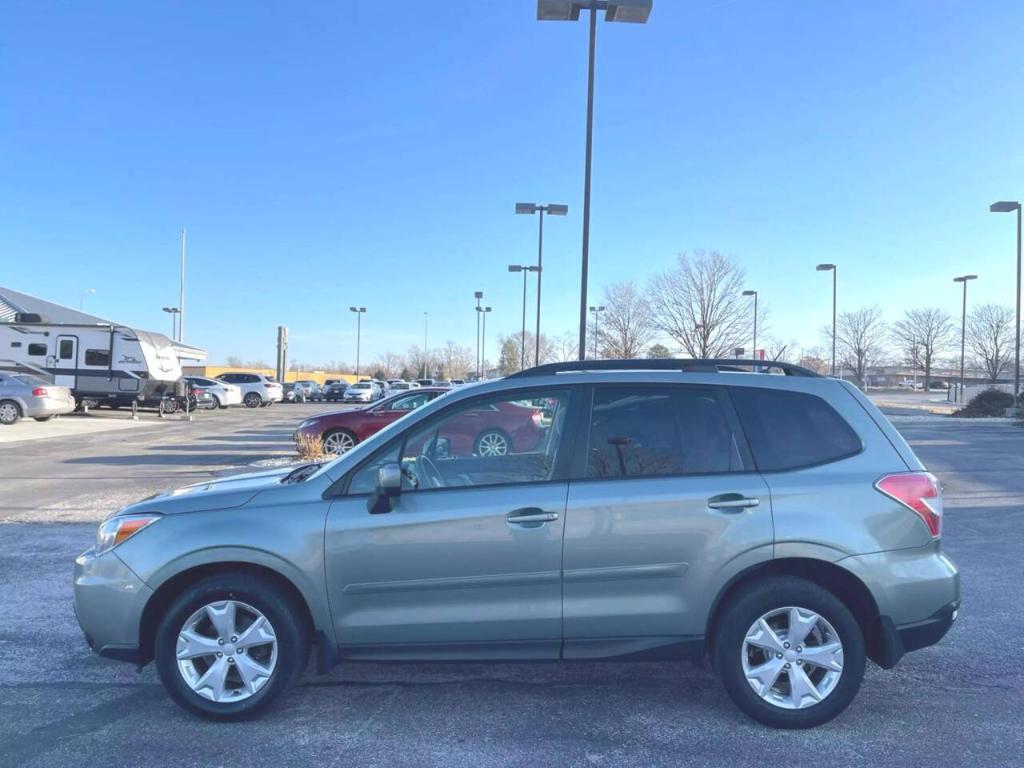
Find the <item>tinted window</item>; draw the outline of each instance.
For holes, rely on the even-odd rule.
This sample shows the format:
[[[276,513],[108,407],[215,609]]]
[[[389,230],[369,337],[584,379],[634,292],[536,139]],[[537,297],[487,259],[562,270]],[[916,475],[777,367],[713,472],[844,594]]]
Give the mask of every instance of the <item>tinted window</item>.
[[[598,387],[595,391],[591,422],[587,470],[587,477],[625,477],[735,472],[744,470],[738,443],[719,392],[713,388],[670,386]]]
[[[406,396],[396,398],[382,407],[382,410],[391,411],[399,411],[404,412],[413,410],[430,401],[433,397],[433,393],[417,393]]]
[[[819,397],[797,392],[749,388],[734,388],[730,392],[758,468],[763,471],[782,470],[830,462],[856,453],[863,447],[859,437],[834,409]]]
[[[47,353],[47,348],[46,344],[40,343],[30,343],[27,348],[27,353],[31,356],[45,356]]]
[[[59,358],[62,360],[72,359],[74,355],[74,341],[70,339],[64,339],[60,341],[59,348]]]
[[[87,349],[85,353],[85,364],[91,366],[109,366],[110,362],[110,352],[107,350]]]

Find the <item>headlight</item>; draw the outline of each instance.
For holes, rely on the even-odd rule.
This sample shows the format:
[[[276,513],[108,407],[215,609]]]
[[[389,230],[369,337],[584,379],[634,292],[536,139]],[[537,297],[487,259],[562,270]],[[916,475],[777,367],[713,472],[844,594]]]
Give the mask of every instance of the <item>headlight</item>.
[[[305,429],[313,425],[314,422],[311,418],[306,420],[302,421],[299,425],[298,429],[301,430]]]
[[[152,514],[116,516],[103,522],[98,528],[95,552],[97,556],[109,551],[160,518],[160,515]]]

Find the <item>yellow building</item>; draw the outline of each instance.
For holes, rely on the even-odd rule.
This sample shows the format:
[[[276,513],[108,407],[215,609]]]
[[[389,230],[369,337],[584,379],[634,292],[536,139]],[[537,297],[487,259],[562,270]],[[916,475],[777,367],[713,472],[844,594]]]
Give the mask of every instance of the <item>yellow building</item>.
[[[188,375],[200,376],[208,378],[214,378],[224,373],[251,373],[263,375],[274,378],[277,372],[272,369],[265,369],[212,365],[200,365],[198,366],[182,366],[183,374]],[[299,380],[313,380],[322,386],[327,379],[341,380],[351,383],[355,383],[357,379],[354,375],[334,372],[318,371],[288,371],[285,377],[285,382],[293,382]]]

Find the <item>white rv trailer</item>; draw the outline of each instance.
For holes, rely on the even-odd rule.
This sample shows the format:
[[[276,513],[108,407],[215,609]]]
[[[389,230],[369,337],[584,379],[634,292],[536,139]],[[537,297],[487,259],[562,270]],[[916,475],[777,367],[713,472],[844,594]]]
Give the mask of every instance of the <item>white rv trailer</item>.
[[[18,365],[47,377],[55,384],[70,387],[78,401],[126,405],[132,402],[154,403],[173,392],[175,384],[182,376],[181,360],[205,360],[205,350],[176,342],[161,334],[134,329],[18,292],[0,286],[0,357],[8,364]]]

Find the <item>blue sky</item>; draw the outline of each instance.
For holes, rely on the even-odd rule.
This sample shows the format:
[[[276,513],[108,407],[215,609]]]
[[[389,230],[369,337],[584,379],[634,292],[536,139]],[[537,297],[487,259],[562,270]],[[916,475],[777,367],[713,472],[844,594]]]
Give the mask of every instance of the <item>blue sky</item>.
[[[57,3],[5,2],[0,44],[0,284],[77,307],[82,288],[97,288],[86,308],[111,319],[158,331],[170,328],[159,307],[176,303],[179,229],[189,228],[186,341],[207,347],[214,362],[230,354],[272,360],[276,325],[291,327],[293,357],[310,362],[355,358],[353,303],[366,306],[363,359],[422,342],[422,312],[430,312],[430,346],[452,339],[471,346],[475,335],[474,289],[492,306],[489,338],[519,328],[521,283],[505,266],[535,257],[536,221],[512,213],[517,199],[568,203],[571,215],[546,227],[544,326],[555,335],[577,328],[587,25],[536,22],[532,0],[291,2]],[[990,201],[1024,196],[1024,101],[1019,96],[1024,5],[1016,0],[776,0],[657,0],[648,26],[599,25],[591,274],[592,297],[607,282],[651,276],[689,248],[719,249],[737,256],[769,309],[772,335],[815,345],[830,310],[830,280],[813,269],[822,260],[840,264],[840,309],[879,303],[891,321],[907,306],[940,305],[959,312],[958,273],[977,272],[970,300],[1013,303],[1013,217],[987,213]]]

